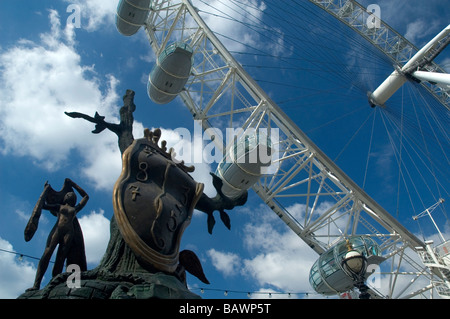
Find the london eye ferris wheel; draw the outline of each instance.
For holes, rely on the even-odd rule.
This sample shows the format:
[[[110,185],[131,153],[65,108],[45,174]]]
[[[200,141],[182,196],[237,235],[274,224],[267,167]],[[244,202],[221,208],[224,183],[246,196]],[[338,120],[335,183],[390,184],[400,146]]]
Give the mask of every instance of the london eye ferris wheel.
[[[272,1],[263,6],[254,1],[219,1],[221,8],[215,8],[206,1],[170,0],[130,0],[118,2],[117,29],[129,37],[143,27],[155,56],[155,65],[148,79],[149,98],[162,105],[178,97],[224,155],[215,172],[224,182],[224,194],[237,197],[241,191],[251,188],[276,215],[319,255],[311,271],[310,282],[316,291],[326,295],[341,294],[360,286],[344,261],[349,252],[356,251],[369,265],[375,265],[385,285],[364,287],[365,293],[378,298],[408,298],[433,294],[445,298],[450,298],[450,263],[448,255],[450,247],[438,226],[447,224],[445,205],[449,189],[449,122],[450,80],[444,68],[439,65],[450,39],[450,26],[446,27],[421,48],[417,48],[380,18],[379,7],[372,5],[366,8],[354,0],[340,1]],[[442,242],[429,242],[408,229],[423,215],[428,215],[441,235]],[[218,27],[213,31],[208,22],[231,19],[244,33],[239,38]],[[231,144],[216,136],[228,128],[238,132]],[[270,159],[265,161],[258,157],[250,165],[244,161],[255,153],[269,155]],[[362,274],[363,281],[372,274]]]

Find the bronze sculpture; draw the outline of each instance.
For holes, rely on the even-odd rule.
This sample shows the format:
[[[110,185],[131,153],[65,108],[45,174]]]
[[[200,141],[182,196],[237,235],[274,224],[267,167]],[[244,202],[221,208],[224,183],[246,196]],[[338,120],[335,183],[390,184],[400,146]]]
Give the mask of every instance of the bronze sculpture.
[[[213,199],[203,193],[203,184],[197,182],[188,174],[195,169],[173,159],[173,150],[167,150],[165,140],[160,143],[161,129],[145,130],[143,138],[135,140],[132,133],[135,108],[133,90],[127,90],[123,98],[124,104],[120,110],[120,124],[113,124],[105,121],[105,117],[95,113],[94,117],[78,112],[65,112],[71,118],[81,118],[96,124],[93,133],[97,134],[107,129],[118,135],[118,142],[122,155],[122,172],[114,187],[113,196],[114,215],[111,220],[110,240],[103,259],[95,269],[83,272],[82,279],[86,280],[84,287],[68,292],[62,297],[98,298],[199,298],[187,289],[185,270],[189,272],[205,283],[209,283],[195,253],[189,250],[179,251],[181,237],[185,228],[189,225],[194,208],[207,213],[208,232],[211,233],[215,223],[213,212],[217,210],[226,227],[230,228],[230,219],[225,210],[245,204],[247,197],[247,192],[234,201],[223,195],[221,191],[222,181],[212,173],[213,184],[218,193]],[[35,295],[24,294],[20,298],[61,298],[55,287],[64,286],[65,275],[61,276],[51,281],[43,291]],[[101,289],[92,290],[99,285]]]
[[[26,241],[30,241],[37,229],[42,208],[48,210],[57,217],[57,221],[54,226],[49,235],[44,252],[38,264],[34,285],[27,290],[38,290],[41,282],[48,265],[51,257],[57,245],[58,247],[56,258],[52,273],[52,277],[62,273],[65,260],[67,259],[67,264],[77,264],[82,271],[87,269],[82,232],[78,221],[76,215],[86,204],[89,199],[88,195],[83,189],[70,179],[66,177],[62,190],[58,192],[54,191],[50,185],[46,182],[42,193],[33,211],[24,233]],[[73,189],[77,190],[80,195],[84,197],[76,204],[77,198]]]
[[[122,155],[129,146],[133,143],[134,139],[132,132],[134,118],[133,113],[136,109],[134,102],[134,98],[135,92],[131,90],[127,90],[123,98],[124,105],[120,110],[120,124],[115,124],[109,123],[104,120],[105,117],[100,115],[96,112],[93,118],[85,114],[76,112],[65,112],[65,114],[73,118],[81,118],[96,124],[92,133],[98,134],[107,128],[118,136],[118,142]],[[219,177],[211,173],[213,180],[213,185],[217,192],[217,196],[211,199],[203,193],[195,208],[209,215],[207,220],[208,228],[208,232],[211,233],[215,223],[213,213],[215,210],[219,211],[221,220],[227,228],[230,228],[230,218],[224,209],[231,209],[236,206],[240,206],[246,203],[247,197],[247,192],[237,199],[233,200],[226,197],[221,191],[222,182]],[[157,144],[161,136],[161,131],[157,128],[153,133],[148,130],[143,134],[153,134],[150,138]],[[195,168],[191,166],[183,169],[187,172],[192,172]],[[166,151],[166,142],[162,141],[161,149]],[[169,150],[169,157],[173,157],[171,151]]]

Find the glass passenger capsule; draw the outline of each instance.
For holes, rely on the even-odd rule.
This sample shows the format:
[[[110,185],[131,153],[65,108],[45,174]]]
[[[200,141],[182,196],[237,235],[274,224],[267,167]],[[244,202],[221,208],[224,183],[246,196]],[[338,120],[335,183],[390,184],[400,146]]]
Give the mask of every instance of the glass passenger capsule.
[[[347,242],[344,240],[335,245],[321,255],[313,265],[310,271],[309,281],[314,290],[319,293],[325,295],[333,295],[345,292],[351,290],[355,283],[352,277],[345,272],[342,263],[342,261],[348,252]],[[352,248],[367,258],[368,265],[379,265],[384,259],[381,255],[380,249],[377,243],[371,238],[365,235],[349,237],[348,239]],[[372,273],[367,271],[366,278]]]
[[[117,7],[116,22],[116,26],[118,30],[122,35],[129,36],[133,35],[138,32],[139,28],[144,24],[147,18],[150,8],[151,0],[120,0]]]
[[[243,136],[229,148],[228,152],[219,164],[216,171],[216,175],[220,177],[223,181],[222,192],[227,196],[231,198],[238,198],[243,192],[251,187],[256,183],[263,173],[265,168],[271,165],[271,144],[270,139],[266,134],[261,131],[254,131]]]
[[[152,101],[159,104],[166,104],[173,100],[183,89],[190,75],[193,62],[193,50],[188,44],[181,42],[176,42],[167,46],[163,52],[159,55],[156,63],[149,76],[148,84],[147,86],[148,94]]]

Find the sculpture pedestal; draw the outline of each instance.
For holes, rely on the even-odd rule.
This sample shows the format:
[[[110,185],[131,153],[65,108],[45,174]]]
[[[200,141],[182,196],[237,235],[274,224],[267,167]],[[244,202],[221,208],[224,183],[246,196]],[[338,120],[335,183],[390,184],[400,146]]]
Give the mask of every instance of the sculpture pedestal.
[[[89,271],[81,273],[81,283],[79,288],[69,288],[66,281],[70,273],[60,274],[52,279],[47,286],[40,290],[28,291],[19,296],[18,299],[148,299],[152,298],[165,299],[200,299],[199,296],[189,291],[176,277],[162,273],[146,274],[98,275],[95,279],[89,279]]]

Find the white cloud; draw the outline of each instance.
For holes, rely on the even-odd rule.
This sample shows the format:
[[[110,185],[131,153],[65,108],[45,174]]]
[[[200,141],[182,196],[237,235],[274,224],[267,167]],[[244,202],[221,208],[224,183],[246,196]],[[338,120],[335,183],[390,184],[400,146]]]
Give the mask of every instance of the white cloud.
[[[407,31],[405,35],[405,38],[414,43],[415,43],[418,37],[422,36],[423,32],[424,34],[424,29],[427,28],[427,23],[423,20],[417,20],[407,25]]]
[[[439,21],[432,21],[421,19],[417,20],[407,24],[406,34],[403,36],[411,42],[417,45],[422,46],[437,34],[436,31],[439,27]]]
[[[258,223],[247,224],[245,228],[246,236],[244,240],[247,245],[257,252],[256,256],[250,259],[244,260],[244,267],[243,272],[248,274],[254,278],[262,286],[270,285],[276,287],[282,291],[294,292],[303,291],[312,291],[309,282],[309,270],[312,265],[319,256],[294,233],[285,226],[281,229],[277,229],[273,226],[277,217],[273,214],[273,220],[267,220],[262,223]]]
[[[258,216],[253,216],[254,220],[245,225],[244,247],[246,247],[252,257],[243,259],[235,253],[229,252],[220,252],[213,249],[209,250],[208,254],[214,267],[228,276],[233,273],[239,273],[255,281],[262,287],[259,291],[270,292],[276,292],[276,290],[269,290],[275,288],[280,292],[313,292],[309,282],[309,269],[319,256],[294,233],[286,227],[280,227],[279,219],[276,215],[271,213],[268,209],[261,206],[258,210]],[[286,298],[288,295],[282,295]]]
[[[20,209],[16,209],[15,212],[15,213],[19,218],[19,219],[23,221],[28,222],[29,219],[31,214],[30,213],[26,213],[24,210]]]
[[[55,170],[65,166],[73,155],[72,151],[76,149],[82,157],[82,171],[99,188],[107,188],[112,186],[111,180],[120,165],[120,158],[117,154],[117,137],[110,133],[92,137],[92,124],[72,119],[65,115],[63,111],[75,111],[93,115],[96,110],[111,121],[115,120],[118,114],[116,87],[118,80],[110,74],[104,79],[96,77],[93,66],[83,65],[74,45],[74,28],[69,26],[62,30],[57,11],[51,10],[49,16],[51,24],[51,32],[41,34],[40,43],[26,40],[19,41],[16,45],[1,53],[0,58],[1,79],[0,92],[3,102],[0,106],[0,150],[4,155],[30,156],[36,164],[48,170]],[[96,158],[104,159],[100,168]]]
[[[98,213],[93,211],[88,215],[82,216],[79,220],[82,229],[85,245],[87,263],[95,264],[99,263],[105,252],[110,236],[110,221],[104,215],[104,211],[100,210]]]
[[[9,299],[16,298],[28,288],[32,286],[35,278],[36,269],[32,263],[26,261],[25,259],[19,262],[15,254],[0,251],[0,299]],[[8,241],[3,239],[0,236],[0,248],[9,251],[14,252],[13,246]]]
[[[210,257],[213,264],[216,269],[221,272],[226,276],[231,276],[237,272],[241,266],[241,262],[240,258],[237,254],[231,253],[226,253],[218,251],[214,249],[211,249],[207,251],[208,256]]]
[[[89,159],[96,159],[88,162],[87,165],[82,170],[83,175],[95,183],[96,189],[112,190],[113,186],[120,174],[122,166],[120,149],[119,150],[116,136],[112,132],[107,132],[104,134],[100,134],[92,138],[98,139],[96,142],[102,147],[93,147],[86,149],[84,156]]]
[[[101,27],[101,26],[108,25],[115,23],[116,11],[117,5],[119,1],[103,0],[65,0],[69,5],[72,4],[78,5],[80,10],[81,27],[89,31],[94,31]]]

